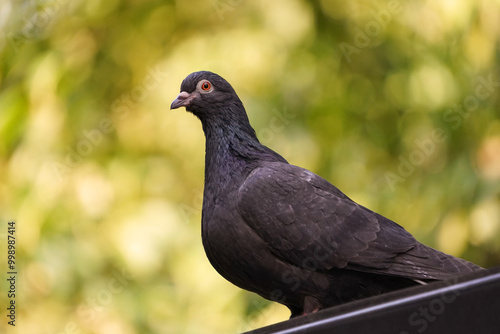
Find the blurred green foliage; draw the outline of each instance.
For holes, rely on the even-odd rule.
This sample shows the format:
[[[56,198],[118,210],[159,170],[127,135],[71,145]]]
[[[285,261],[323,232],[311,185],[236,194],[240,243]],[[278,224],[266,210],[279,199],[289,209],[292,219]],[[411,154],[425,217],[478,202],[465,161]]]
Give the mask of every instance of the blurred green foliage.
[[[500,264],[500,74],[499,70],[500,8],[499,0],[421,1],[258,0],[163,1],[155,0],[53,0],[37,1],[3,0],[0,6],[0,241],[5,246],[8,219],[17,221],[19,286],[18,333],[234,333],[287,319],[288,310],[230,285],[210,267],[201,245],[200,227],[204,156],[204,137],[198,120],[183,111],[168,111],[184,77],[195,70],[211,70],[225,77],[236,89],[262,142],[279,152],[293,164],[303,166],[325,177],[358,202],[398,222],[426,244],[487,267]],[[5,306],[7,282],[2,278],[0,301]],[[6,256],[0,255],[0,266],[5,269]],[[7,328],[3,310],[0,328]]]

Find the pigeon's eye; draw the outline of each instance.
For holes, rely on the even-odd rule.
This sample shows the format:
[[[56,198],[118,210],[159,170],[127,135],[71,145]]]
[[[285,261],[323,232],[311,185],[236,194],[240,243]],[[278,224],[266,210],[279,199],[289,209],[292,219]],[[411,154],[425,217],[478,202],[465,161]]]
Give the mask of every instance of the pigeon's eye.
[[[202,82],[201,88],[205,91],[206,91],[210,90],[211,86],[211,83],[207,81],[206,80],[203,84]]]
[[[200,80],[197,85],[197,90],[202,93],[204,94],[206,93],[210,93],[212,92],[214,88],[210,81],[203,79],[204,80]]]

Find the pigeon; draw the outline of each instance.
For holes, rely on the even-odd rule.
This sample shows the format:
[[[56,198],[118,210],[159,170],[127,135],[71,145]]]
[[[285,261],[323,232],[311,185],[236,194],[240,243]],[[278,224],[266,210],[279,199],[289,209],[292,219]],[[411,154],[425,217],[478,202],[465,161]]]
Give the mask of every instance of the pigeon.
[[[171,105],[171,110],[183,107],[201,121],[206,140],[205,175],[201,225],[202,241],[208,260],[220,275],[238,287],[256,293],[264,298],[283,304],[291,310],[291,317],[312,313],[322,309],[400,289],[445,279],[484,269],[472,263],[436,250],[419,242],[401,226],[355,202],[325,179],[306,169],[289,164],[281,155],[260,143],[249,121],[245,108],[232,86],[220,76],[207,70],[189,74],[182,82],[180,92]]]

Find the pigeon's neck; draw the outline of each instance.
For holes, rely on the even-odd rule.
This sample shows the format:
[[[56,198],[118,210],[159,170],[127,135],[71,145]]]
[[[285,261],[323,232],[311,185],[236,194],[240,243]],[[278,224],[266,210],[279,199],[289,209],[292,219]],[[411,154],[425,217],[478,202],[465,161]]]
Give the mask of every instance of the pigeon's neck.
[[[214,184],[220,189],[227,189],[233,182],[235,178],[243,178],[255,168],[267,161],[277,161],[286,162],[286,160],[276,153],[259,142],[254,130],[249,123],[245,113],[245,118],[235,119],[219,119],[215,122],[202,122],[206,138],[205,175],[205,185],[210,184]]]

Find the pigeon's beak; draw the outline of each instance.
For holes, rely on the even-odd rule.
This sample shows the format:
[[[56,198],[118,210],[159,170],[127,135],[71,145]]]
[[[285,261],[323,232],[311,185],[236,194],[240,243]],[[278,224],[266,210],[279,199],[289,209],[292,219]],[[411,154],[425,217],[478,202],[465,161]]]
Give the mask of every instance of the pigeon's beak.
[[[186,91],[182,91],[172,103],[170,107],[171,111],[172,109],[176,109],[183,106],[187,106],[191,100],[192,98],[191,94],[187,93]]]

